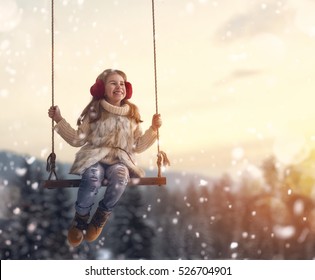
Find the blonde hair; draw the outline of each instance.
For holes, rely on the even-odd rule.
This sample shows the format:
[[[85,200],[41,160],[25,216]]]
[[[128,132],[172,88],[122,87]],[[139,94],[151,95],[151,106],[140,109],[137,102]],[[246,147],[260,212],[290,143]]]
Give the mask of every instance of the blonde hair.
[[[77,125],[80,125],[85,117],[89,114],[90,116],[90,123],[95,122],[101,118],[101,115],[104,110],[102,106],[101,105],[101,100],[103,99],[97,99],[93,97],[93,98],[83,110],[79,118],[78,117]],[[133,120],[137,123],[138,123],[142,122],[138,107],[137,106],[126,99],[125,99],[121,101],[121,105],[128,104],[130,108],[129,112],[127,116],[129,119]],[[125,82],[127,81],[127,77],[125,73],[123,71],[115,69],[107,69],[98,75],[97,80],[102,80],[106,85],[107,80],[110,75],[115,73],[119,75],[123,78]]]

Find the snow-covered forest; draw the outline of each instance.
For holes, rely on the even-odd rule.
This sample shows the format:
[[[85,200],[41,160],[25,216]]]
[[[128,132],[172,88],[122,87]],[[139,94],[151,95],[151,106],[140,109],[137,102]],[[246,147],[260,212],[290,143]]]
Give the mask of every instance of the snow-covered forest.
[[[236,182],[227,174],[198,183],[191,181],[182,182],[183,187],[170,185],[163,187],[141,186],[128,188],[114,212],[100,239],[90,244],[84,243],[76,249],[69,247],[66,240],[67,230],[73,216],[73,205],[75,189],[66,189],[50,190],[41,188],[40,182],[47,177],[45,163],[33,157],[6,152],[1,152],[0,171],[0,191],[2,199],[0,215],[0,259],[178,259],[314,259],[315,245],[314,204],[310,197],[300,191],[298,187],[303,175],[296,166],[280,168],[273,158],[266,159],[260,166],[262,178],[248,174]],[[67,171],[66,165],[60,165],[58,172],[65,179]],[[177,174],[180,182],[181,174]]]

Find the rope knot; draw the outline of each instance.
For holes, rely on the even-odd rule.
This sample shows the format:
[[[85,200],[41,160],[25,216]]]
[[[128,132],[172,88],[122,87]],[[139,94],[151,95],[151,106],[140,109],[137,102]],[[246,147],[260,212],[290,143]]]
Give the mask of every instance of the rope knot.
[[[166,153],[162,151],[159,151],[159,153],[157,155],[158,174],[158,177],[161,177],[161,166],[166,166],[166,165],[170,166],[170,162],[168,158]]]
[[[52,175],[54,174],[55,177],[58,181],[58,178],[55,170],[56,166],[56,155],[53,151],[48,157],[47,160],[46,171],[49,172],[50,172],[48,179],[49,180],[50,180]]]

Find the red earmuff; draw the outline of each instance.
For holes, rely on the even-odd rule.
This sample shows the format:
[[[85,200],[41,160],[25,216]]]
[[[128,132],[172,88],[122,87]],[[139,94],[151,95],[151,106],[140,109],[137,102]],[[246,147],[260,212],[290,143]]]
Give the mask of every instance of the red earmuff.
[[[125,84],[126,91],[126,95],[125,99],[130,99],[132,96],[132,87],[131,83],[130,83],[126,81]]]
[[[97,99],[100,99],[104,97],[105,87],[103,80],[99,79],[96,80],[96,81],[90,89],[90,92],[93,97]],[[126,95],[125,99],[130,99],[132,96],[132,87],[131,83],[126,81],[125,84],[126,91]]]
[[[93,97],[97,99],[100,99],[104,97],[105,88],[104,83],[101,79],[97,79],[93,86],[90,88],[90,92]]]

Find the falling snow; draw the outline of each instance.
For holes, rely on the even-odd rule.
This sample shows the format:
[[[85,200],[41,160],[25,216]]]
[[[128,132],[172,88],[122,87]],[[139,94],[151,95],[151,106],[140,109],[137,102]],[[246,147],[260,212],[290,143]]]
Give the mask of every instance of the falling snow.
[[[276,236],[281,239],[288,239],[292,237],[295,233],[295,229],[294,227],[289,225],[290,226],[285,226],[275,225],[273,229]]]
[[[19,176],[24,176],[26,174],[27,170],[26,168],[16,168],[15,171],[18,177]]]
[[[76,250],[65,244],[67,229],[73,217],[74,193],[70,190],[42,190],[41,181],[47,177],[45,158],[50,154],[49,140],[42,141],[50,132],[50,127],[44,129],[48,122],[43,116],[50,92],[49,79],[49,60],[36,69],[31,67],[48,57],[50,34],[50,11],[47,3],[20,4],[17,0],[0,1],[0,58],[3,66],[1,72],[0,99],[10,110],[3,114],[2,137],[9,136],[9,146],[14,150],[30,152],[35,149],[37,155],[23,155],[0,151],[0,231],[0,259],[83,259],[87,258],[114,259],[134,258],[143,259],[258,259],[286,258],[293,259],[314,259],[315,255],[311,247],[314,243],[315,221],[315,199],[314,153],[311,148],[315,141],[315,135],[296,134],[279,127],[281,122],[290,123],[285,112],[295,112],[299,116],[291,125],[299,127],[311,121],[308,114],[314,109],[310,105],[298,102],[291,96],[295,106],[289,104],[287,95],[281,94],[271,105],[264,98],[282,89],[276,69],[285,64],[292,73],[309,59],[286,43],[297,31],[301,42],[307,42],[305,49],[312,49],[315,36],[314,3],[305,0],[300,4],[289,1],[252,1],[249,6],[230,17],[217,13],[224,4],[219,1],[203,0],[182,2],[172,16],[180,22],[192,20],[194,24],[204,24],[201,15],[205,11],[225,20],[204,32],[206,40],[193,40],[188,44],[192,51],[196,43],[203,43],[208,51],[211,45],[220,45],[216,54],[223,63],[208,69],[217,80],[209,80],[207,89],[186,80],[180,65],[163,63],[163,44],[161,44],[161,87],[174,88],[173,102],[165,127],[172,126],[172,133],[167,133],[165,142],[174,145],[172,162],[174,171],[163,168],[161,172],[166,173],[168,183],[165,188],[147,188],[135,191],[137,195],[123,198],[121,212],[113,215],[111,226],[95,244],[87,244]],[[74,107],[87,101],[80,94],[82,84],[89,84],[90,79],[79,75],[79,69],[86,69],[87,76],[102,69],[105,64],[120,66],[128,61],[123,53],[129,55],[133,45],[142,45],[141,37],[135,41],[129,26],[125,29],[123,22],[111,29],[107,37],[102,28],[114,20],[109,13],[106,18],[100,6],[91,8],[86,0],[61,0],[59,4],[65,17],[57,19],[55,34],[59,45],[56,50],[58,89],[58,99],[62,100],[70,94],[77,93]],[[157,38],[172,40],[179,57],[185,57],[192,70],[209,60],[213,62],[205,53],[200,61],[195,51],[185,53],[183,40],[190,37],[190,28],[182,28],[181,39],[175,38],[171,25],[168,36],[161,33]],[[135,14],[120,1],[112,1],[111,8],[117,9],[122,17]],[[196,101],[196,95],[184,94],[193,90],[206,93],[212,107],[203,108],[203,101]],[[179,105],[183,96],[190,101],[192,107],[200,108],[200,112],[182,111]],[[311,86],[312,76],[306,72],[303,77],[294,77],[306,89]],[[147,173],[156,172],[155,153],[145,164]],[[69,178],[69,164],[61,163],[58,168],[62,178]],[[135,85],[139,88],[138,100],[144,100],[140,94],[151,90],[140,83],[134,74]],[[69,152],[68,147],[57,137],[56,149],[63,155]],[[194,155],[185,155],[176,149],[197,145]],[[267,145],[272,156],[257,163],[256,152],[266,153]],[[159,1],[160,16],[167,12],[167,1]],[[140,59],[145,53],[133,53],[133,58],[147,72]],[[268,108],[284,119],[275,120],[264,111]],[[236,137],[231,145],[221,140],[232,134]],[[193,163],[194,171],[175,172]],[[17,100],[22,104],[28,104],[27,110],[15,108]],[[90,9],[93,15],[89,20],[83,12]],[[114,47],[107,41],[118,42],[119,47]],[[205,157],[208,161],[206,167],[201,167]],[[80,34],[88,30],[83,41]],[[202,76],[204,71],[200,69],[197,74]],[[293,88],[301,88],[299,84],[294,84]],[[75,116],[78,112],[66,112]],[[215,112],[215,118],[207,112]],[[27,118],[33,113],[33,121]],[[30,130],[31,137],[24,136]],[[81,140],[87,135],[79,134]],[[239,140],[243,134],[246,141]],[[174,51],[169,43],[169,52]],[[197,132],[190,131],[194,126]],[[224,112],[218,110],[224,106]],[[247,102],[252,108],[246,107]]]
[[[231,250],[232,249],[234,249],[238,248],[238,243],[236,242],[232,242],[230,245]]]

